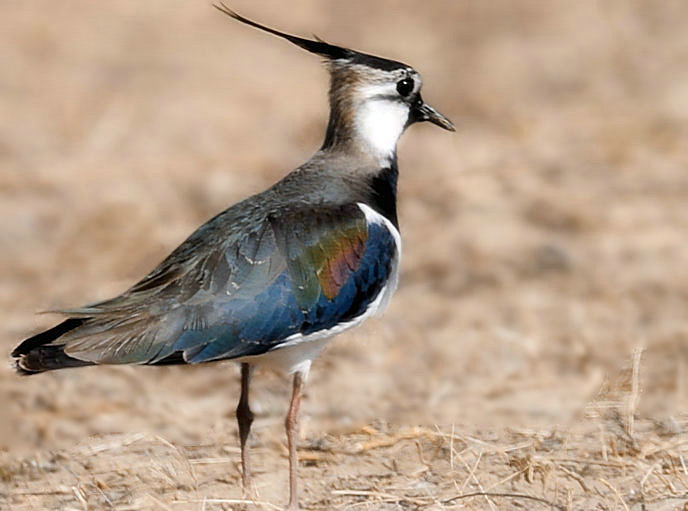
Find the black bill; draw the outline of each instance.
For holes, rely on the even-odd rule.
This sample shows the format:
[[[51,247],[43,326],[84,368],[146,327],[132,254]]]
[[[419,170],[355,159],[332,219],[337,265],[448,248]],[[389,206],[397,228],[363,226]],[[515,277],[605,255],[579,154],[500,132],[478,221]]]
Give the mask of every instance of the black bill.
[[[451,131],[455,131],[455,128],[452,122],[445,116],[423,101],[420,94],[412,107],[411,111],[410,120],[411,123],[428,121],[444,129]]]

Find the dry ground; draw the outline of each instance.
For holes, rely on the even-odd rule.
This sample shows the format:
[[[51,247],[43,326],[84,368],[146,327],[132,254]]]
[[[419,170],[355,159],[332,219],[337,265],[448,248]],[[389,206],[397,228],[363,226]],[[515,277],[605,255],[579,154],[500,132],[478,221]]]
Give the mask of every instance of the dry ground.
[[[304,403],[301,449],[302,504],[308,509],[459,509],[674,510],[688,507],[688,29],[688,3],[681,1],[432,1],[353,1],[237,2],[232,6],[267,23],[410,62],[425,75],[425,98],[457,123],[456,135],[428,126],[413,126],[401,141],[400,217],[405,245],[401,287],[385,317],[339,339],[314,367]],[[204,1],[0,1],[0,352],[7,353],[18,340],[57,321],[36,311],[90,302],[118,293],[140,277],[200,223],[238,199],[264,188],[308,157],[321,140],[326,116],[326,75],[313,56],[222,17]],[[91,368],[20,379],[3,363],[0,373],[0,509],[233,510],[240,496],[234,410],[238,392],[237,370],[231,363],[189,368]],[[256,480],[261,509],[274,509],[286,499],[286,458],[281,424],[290,386],[279,376],[261,372],[254,379]]]

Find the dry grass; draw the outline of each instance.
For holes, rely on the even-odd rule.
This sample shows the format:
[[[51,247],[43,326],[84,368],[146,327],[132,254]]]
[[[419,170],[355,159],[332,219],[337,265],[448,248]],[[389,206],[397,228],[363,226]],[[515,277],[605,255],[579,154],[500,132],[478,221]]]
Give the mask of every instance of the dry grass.
[[[401,142],[400,220],[405,244],[401,286],[386,316],[339,340],[314,366],[304,406],[301,449],[302,502],[307,509],[525,509],[676,510],[688,506],[688,150],[688,60],[687,3],[678,1],[427,2],[302,1],[285,6],[276,1],[232,5],[239,11],[294,32],[309,33],[411,63],[424,74],[426,99],[458,124],[455,136],[428,126],[412,127]],[[202,221],[242,197],[263,188],[308,157],[321,140],[325,118],[325,75],[311,56],[222,18],[205,2],[73,2],[5,2],[0,22],[0,296],[2,352],[55,319],[32,312],[85,303],[113,295],[142,275]],[[7,366],[0,369],[0,509],[216,510],[242,508],[233,410],[238,396],[237,374],[231,363],[197,368],[91,368],[19,379]],[[258,501],[253,509],[275,509],[286,497],[286,453],[281,425],[290,387],[278,376],[260,373],[255,379],[256,434],[253,440]]]
[[[628,436],[618,420],[597,418],[587,427],[569,431],[508,429],[498,432],[457,433],[457,428],[421,427],[398,429],[364,427],[360,431],[332,436],[320,434],[301,445],[300,454],[305,487],[304,504],[307,509],[592,509],[680,509],[688,499],[688,469],[686,465],[686,439],[657,431],[657,424],[643,420],[636,435]],[[233,505],[248,501],[258,509],[279,509],[274,503],[283,491],[275,483],[275,446],[258,446],[257,454],[262,463],[257,497],[251,502],[236,494],[237,449],[213,444],[176,446],[153,434],[117,435],[89,441],[68,450],[40,453],[2,465],[1,479],[15,483],[8,500],[12,509],[233,509]]]

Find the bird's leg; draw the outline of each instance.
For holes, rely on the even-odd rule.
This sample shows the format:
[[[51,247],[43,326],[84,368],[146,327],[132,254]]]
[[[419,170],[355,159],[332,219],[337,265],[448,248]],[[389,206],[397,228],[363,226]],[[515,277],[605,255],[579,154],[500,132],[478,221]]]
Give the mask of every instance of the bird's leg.
[[[298,413],[301,400],[303,381],[303,374],[300,372],[296,372],[293,381],[293,388],[289,410],[286,417],[285,422],[289,452],[289,496],[289,503],[285,511],[295,511],[299,510],[298,503],[297,472],[298,466],[298,462],[296,448],[298,429]]]
[[[253,367],[247,363],[241,363],[241,393],[239,402],[236,411],[236,415],[238,424],[241,450],[242,476],[242,483],[244,494],[250,493],[250,471],[249,452],[247,442],[254,417],[249,404],[249,388]]]

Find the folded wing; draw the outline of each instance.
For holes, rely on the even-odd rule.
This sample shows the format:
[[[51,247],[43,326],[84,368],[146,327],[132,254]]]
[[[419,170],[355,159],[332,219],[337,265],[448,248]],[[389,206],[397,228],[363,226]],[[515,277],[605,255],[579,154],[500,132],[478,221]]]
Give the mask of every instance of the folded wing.
[[[119,297],[87,307],[64,312],[80,324],[51,341],[51,345],[61,346],[68,356],[81,361],[100,364],[119,364],[196,363],[261,354],[275,348],[295,334],[309,335],[351,321],[364,313],[387,283],[397,249],[393,235],[383,223],[370,223],[357,204],[345,206],[303,209],[269,215],[254,228],[207,247],[193,247],[193,236],[148,276]]]

